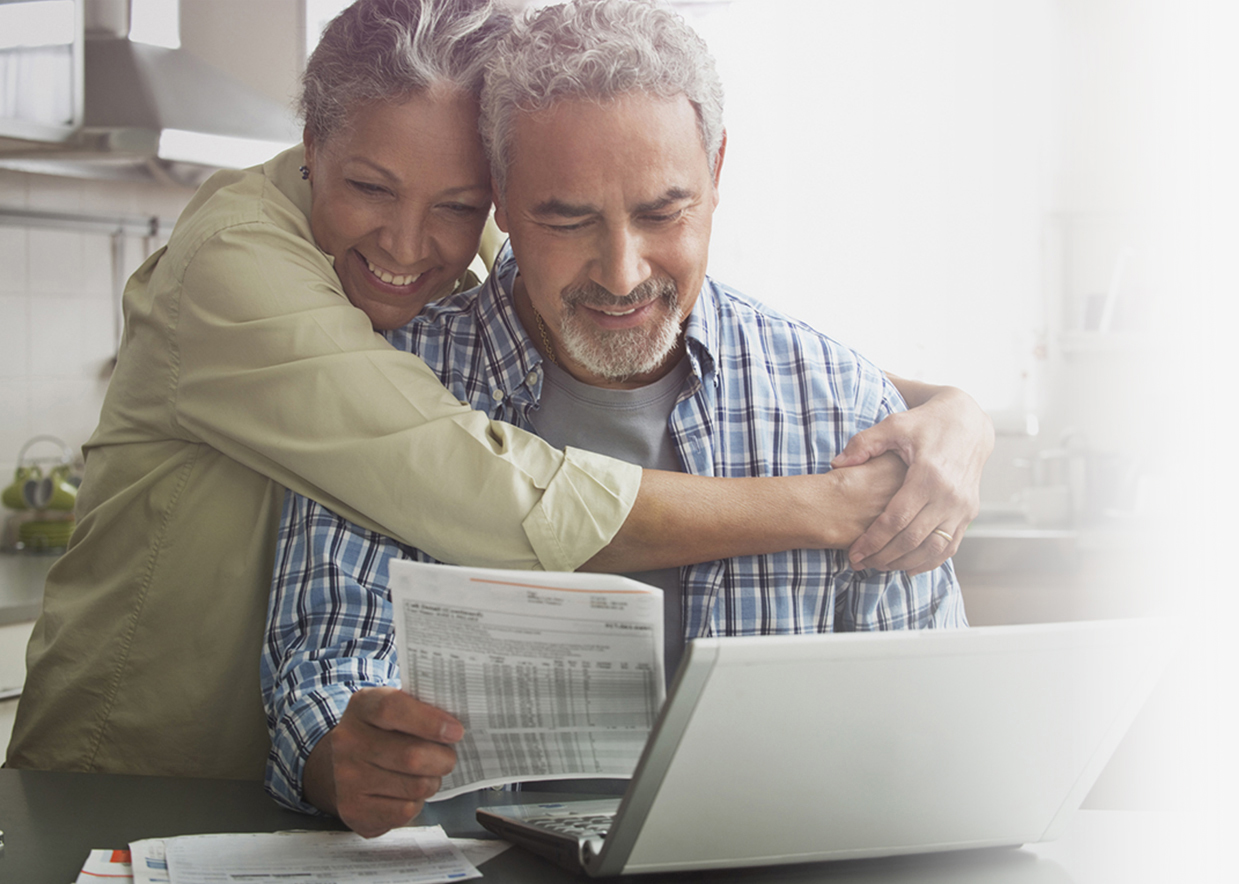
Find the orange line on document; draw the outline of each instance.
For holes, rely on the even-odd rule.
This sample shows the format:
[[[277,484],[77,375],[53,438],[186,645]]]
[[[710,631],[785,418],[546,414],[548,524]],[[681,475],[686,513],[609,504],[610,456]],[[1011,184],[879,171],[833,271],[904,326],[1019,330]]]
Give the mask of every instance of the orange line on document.
[[[597,590],[550,587],[542,585],[476,578],[470,578],[471,582],[535,589],[550,591],[559,591],[592,594],[649,594],[644,590]]]
[[[100,878],[117,878],[126,879],[132,881],[134,877],[130,874],[111,874],[97,873],[82,869],[79,874]]]

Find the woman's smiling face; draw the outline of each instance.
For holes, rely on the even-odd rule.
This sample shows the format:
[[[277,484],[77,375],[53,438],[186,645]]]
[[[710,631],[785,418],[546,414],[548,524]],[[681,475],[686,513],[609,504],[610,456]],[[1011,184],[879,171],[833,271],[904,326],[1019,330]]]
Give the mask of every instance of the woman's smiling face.
[[[404,326],[429,303],[448,294],[475,256],[490,204],[489,170],[477,130],[477,100],[455,87],[438,86],[397,103],[371,102],[354,109],[344,127],[319,144],[307,137],[306,152],[312,190],[311,229],[319,247],[334,258],[336,271],[350,302],[366,313],[377,331]]]

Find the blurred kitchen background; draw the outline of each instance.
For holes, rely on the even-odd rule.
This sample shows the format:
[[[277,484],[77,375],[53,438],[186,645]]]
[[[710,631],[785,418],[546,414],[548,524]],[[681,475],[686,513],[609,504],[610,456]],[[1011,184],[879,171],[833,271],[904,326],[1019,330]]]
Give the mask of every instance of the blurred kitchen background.
[[[1199,432],[1222,407],[1209,361],[1225,326],[1210,297],[1231,274],[1236,245],[1207,209],[1234,181],[1232,128],[1218,128],[1211,89],[1230,97],[1234,62],[1214,68],[1234,21],[1222,3],[1082,0],[684,0],[675,4],[708,39],[724,77],[729,137],[711,259],[713,275],[832,334],[895,374],[963,387],[993,416],[998,440],[984,477],[983,508],[955,559],[974,626],[1179,611],[1165,596],[1195,588],[1191,606],[1215,599],[1199,592],[1215,575],[1195,572],[1209,532],[1182,535],[1184,507],[1205,516],[1226,495],[1202,464],[1222,461]],[[97,417],[120,333],[119,296],[126,277],[165,240],[194,187],[215,167],[256,163],[299,138],[293,107],[299,72],[323,25],[345,2],[333,0],[0,0],[0,478],[73,473]],[[24,672],[20,654],[38,610],[41,582],[70,509],[6,508],[0,572],[0,697],[16,695]],[[1151,744],[1181,737],[1198,695],[1159,695],[1137,729],[1127,776],[1103,779],[1094,801],[1129,806],[1165,803],[1184,796],[1177,772],[1143,763]]]

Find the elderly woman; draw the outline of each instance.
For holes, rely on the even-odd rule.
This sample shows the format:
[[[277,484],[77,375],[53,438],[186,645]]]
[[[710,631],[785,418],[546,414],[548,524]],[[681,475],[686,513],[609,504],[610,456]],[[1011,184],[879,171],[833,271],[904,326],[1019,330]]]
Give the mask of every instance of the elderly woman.
[[[458,403],[416,357],[395,350],[375,331],[405,324],[429,302],[467,283],[489,208],[490,183],[478,134],[476,97],[487,52],[508,23],[483,0],[360,0],[332,23],[306,69],[303,99],[305,144],[253,169],[214,175],[188,204],[168,244],[136,271],[125,292],[126,335],[98,429],[86,445],[87,465],[71,547],[49,574],[43,610],[28,651],[28,674],[8,759],[9,766],[261,779],[269,745],[259,690],[258,665],[278,521],[286,487],[320,502],[344,517],[451,562],[481,566],[632,571],[808,546],[846,548],[884,508],[904,476],[885,459],[821,475],[731,481],[654,472],[578,450],[561,451]],[[975,511],[976,478],[991,444],[988,420],[962,393],[902,385],[913,405],[931,399],[928,406],[883,422],[853,448],[857,460],[898,445],[912,464],[909,481],[869,543],[870,563],[922,570],[942,562]]]

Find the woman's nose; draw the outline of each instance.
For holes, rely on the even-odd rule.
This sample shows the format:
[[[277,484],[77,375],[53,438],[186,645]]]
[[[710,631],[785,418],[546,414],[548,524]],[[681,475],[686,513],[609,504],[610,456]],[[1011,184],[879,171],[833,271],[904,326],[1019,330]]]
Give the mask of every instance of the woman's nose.
[[[410,269],[426,256],[426,242],[425,225],[420,218],[410,215],[392,217],[383,227],[378,238],[378,245],[395,261],[402,266],[395,268],[386,268],[393,271]]]

